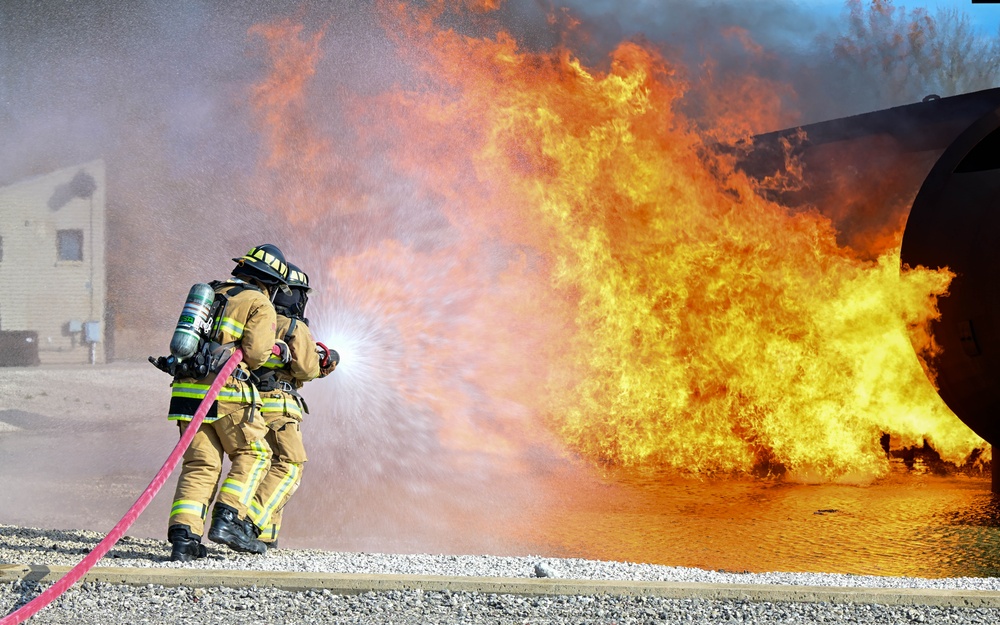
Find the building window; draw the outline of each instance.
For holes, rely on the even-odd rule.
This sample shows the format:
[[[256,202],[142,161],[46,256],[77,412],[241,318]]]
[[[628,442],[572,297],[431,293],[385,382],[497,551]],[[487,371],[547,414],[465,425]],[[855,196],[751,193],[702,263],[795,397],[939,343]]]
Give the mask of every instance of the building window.
[[[57,230],[58,257],[60,261],[83,261],[83,230]]]

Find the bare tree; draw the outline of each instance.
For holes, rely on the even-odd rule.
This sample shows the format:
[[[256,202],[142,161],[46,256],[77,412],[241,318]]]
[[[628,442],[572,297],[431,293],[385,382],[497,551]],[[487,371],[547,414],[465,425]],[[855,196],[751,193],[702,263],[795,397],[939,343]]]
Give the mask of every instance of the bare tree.
[[[864,85],[866,90],[874,96],[876,105],[889,106],[913,101],[931,93],[946,96],[1000,86],[1000,33],[989,37],[976,30],[967,13],[955,8],[939,8],[932,14],[922,8],[910,10],[895,6],[891,0],[847,0],[848,29],[834,44],[835,61],[851,83]]]
[[[929,22],[926,49],[920,59],[924,65],[918,68],[920,75],[935,83],[942,95],[951,95],[999,86],[1000,76],[1000,36],[984,37],[977,35],[967,14],[955,8],[937,10],[934,20]]]

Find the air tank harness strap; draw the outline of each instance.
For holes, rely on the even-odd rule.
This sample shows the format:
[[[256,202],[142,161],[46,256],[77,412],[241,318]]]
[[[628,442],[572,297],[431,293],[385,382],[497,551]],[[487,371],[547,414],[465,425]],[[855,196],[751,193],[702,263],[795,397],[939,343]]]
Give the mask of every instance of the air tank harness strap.
[[[240,367],[233,371],[231,377],[238,381],[247,383],[249,385],[251,394],[250,409],[249,415],[247,419],[248,423],[253,423],[255,415],[257,411],[257,403],[260,391],[255,382],[255,375],[247,369]]]
[[[260,392],[271,392],[277,388],[277,379],[274,370],[262,367],[252,372],[255,385]]]
[[[230,342],[222,344],[212,341],[207,344],[207,350],[211,358],[209,363],[211,372],[215,373],[219,372],[232,355],[237,346],[237,342]],[[246,380],[246,378],[239,377],[243,371],[242,375],[249,375],[245,367],[239,367],[232,375],[237,379]]]
[[[304,399],[293,385],[287,382],[282,381],[280,388],[283,391],[294,397],[303,413],[308,414],[309,412],[308,407]]]
[[[263,393],[275,391],[281,391],[294,397],[301,411],[308,414],[308,407],[304,399],[298,392],[294,385],[289,382],[284,380],[280,380],[274,375],[274,371],[265,369],[262,373],[256,374],[260,380],[257,384],[258,390]]]

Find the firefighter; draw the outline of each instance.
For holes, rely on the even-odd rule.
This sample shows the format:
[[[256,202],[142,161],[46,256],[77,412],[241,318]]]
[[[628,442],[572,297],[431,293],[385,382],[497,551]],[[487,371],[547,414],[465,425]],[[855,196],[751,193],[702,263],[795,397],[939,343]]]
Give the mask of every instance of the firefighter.
[[[337,353],[314,341],[304,314],[310,290],[308,275],[289,262],[288,293],[278,293],[274,300],[277,316],[277,339],[285,342],[290,347],[291,361],[284,363],[273,355],[255,374],[263,403],[262,413],[268,426],[266,439],[272,451],[271,466],[253,498],[248,514],[253,523],[250,531],[270,548],[276,548],[283,508],[300,484],[304,465],[307,460],[300,427],[303,416],[308,410],[299,390],[305,382],[328,375],[340,361]]]
[[[265,244],[253,248],[243,256],[233,259],[236,263],[230,280],[211,283],[218,306],[212,325],[212,351],[227,356],[238,346],[243,352],[243,359],[225,383],[185,454],[169,518],[168,539],[172,546],[170,560],[183,562],[207,556],[201,541],[209,506],[216,498],[208,538],[240,552],[263,553],[267,550],[250,532],[245,515],[259,484],[269,469],[271,451],[265,438],[267,427],[261,412],[260,394],[250,381],[250,372],[265,363],[277,344],[285,361],[291,356],[287,344],[275,340],[276,315],[272,300],[282,287],[286,289],[288,270],[282,252],[275,245]],[[177,373],[172,385],[169,419],[177,422],[182,435],[213,381],[221,363],[215,362],[205,378]],[[230,470],[219,489],[224,452],[232,462]]]

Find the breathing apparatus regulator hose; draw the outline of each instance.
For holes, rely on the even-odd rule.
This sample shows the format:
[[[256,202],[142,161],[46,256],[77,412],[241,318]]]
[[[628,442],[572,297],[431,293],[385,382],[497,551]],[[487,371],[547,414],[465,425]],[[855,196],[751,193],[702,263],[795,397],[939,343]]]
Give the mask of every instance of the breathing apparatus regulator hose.
[[[16,625],[23,622],[48,605],[83,577],[122,537],[153,499],[182,458],[225,382],[242,360],[244,354],[238,347],[219,372],[217,377],[198,407],[188,427],[181,436],[177,444],[161,468],[137,500],[108,534],[87,556],[51,586],[22,607],[0,619],[0,625]]]

